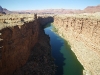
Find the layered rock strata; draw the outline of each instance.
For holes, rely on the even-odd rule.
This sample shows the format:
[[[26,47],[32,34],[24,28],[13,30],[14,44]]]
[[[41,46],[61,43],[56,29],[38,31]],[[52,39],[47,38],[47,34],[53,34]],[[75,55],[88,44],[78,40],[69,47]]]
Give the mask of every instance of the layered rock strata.
[[[50,39],[49,38],[44,32],[38,19],[36,15],[34,16],[30,16],[30,18],[28,13],[28,16],[25,16],[26,14],[18,16],[16,16],[14,13],[13,15],[17,17],[13,17],[12,17],[8,15],[4,15],[3,19],[0,17],[0,49],[0,75],[34,75],[53,75],[55,70],[55,66],[53,62],[53,58],[51,56],[51,50],[49,42]],[[6,16],[7,16],[9,17],[7,18]],[[17,15],[19,15],[18,13]]]
[[[100,75],[100,45],[99,47],[100,43],[100,18],[99,18],[100,15],[99,15],[93,16],[96,14],[86,14],[88,15],[84,14],[86,15],[79,14],[81,15],[77,15],[73,14],[75,15],[63,15],[55,16],[54,19],[54,26],[57,30],[55,31],[62,37],[66,40],[68,41],[71,46],[72,51],[74,52],[77,57],[77,58],[83,66],[85,70],[83,72],[84,75]],[[99,16],[97,17],[95,16]]]

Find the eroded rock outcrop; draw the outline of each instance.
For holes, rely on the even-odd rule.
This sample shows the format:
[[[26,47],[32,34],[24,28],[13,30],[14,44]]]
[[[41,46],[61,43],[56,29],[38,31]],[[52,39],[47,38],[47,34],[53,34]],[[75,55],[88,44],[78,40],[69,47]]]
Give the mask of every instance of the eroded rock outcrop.
[[[53,75],[55,70],[55,66],[53,62],[53,58],[51,56],[51,50],[49,42],[50,39],[49,38],[44,32],[39,21],[36,17],[29,17],[29,15],[25,17],[25,15],[23,16],[20,15],[21,18],[18,17],[18,16],[14,18],[8,18],[0,19],[1,24],[0,25],[1,26],[0,29],[0,75],[34,75]],[[4,16],[6,16],[5,14]],[[9,15],[8,17],[10,17]]]
[[[71,46],[71,48],[77,57],[77,58],[81,63],[83,66],[85,70],[83,71],[84,75],[100,75],[100,45],[99,47],[100,43],[100,22],[99,15],[96,15],[99,17],[92,16],[95,14],[89,15],[90,14],[86,15],[82,15],[83,14],[79,15],[67,15],[55,16],[54,19],[54,25],[57,30],[57,33],[61,36],[68,41]]]

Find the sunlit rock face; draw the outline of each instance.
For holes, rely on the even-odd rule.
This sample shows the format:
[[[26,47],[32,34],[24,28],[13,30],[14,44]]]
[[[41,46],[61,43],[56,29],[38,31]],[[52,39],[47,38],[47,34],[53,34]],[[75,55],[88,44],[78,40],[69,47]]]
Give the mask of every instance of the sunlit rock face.
[[[41,24],[39,20],[38,21],[36,14],[34,17],[34,14],[10,14],[8,15],[2,15],[0,18],[0,75],[54,75],[55,71],[55,66],[53,62],[53,57],[52,59],[51,54],[50,37],[45,34]],[[47,18],[49,17],[44,17]],[[46,20],[45,22],[47,23]],[[49,20],[48,23],[50,22]]]
[[[71,48],[77,57],[77,58],[83,66],[85,70],[83,71],[84,75],[100,75],[100,19],[99,17],[100,15],[92,14],[83,14],[77,15],[79,14],[75,15],[76,14],[72,15],[65,15],[55,16],[54,19],[54,25],[58,32],[56,32],[66,40],[68,41],[71,46]]]

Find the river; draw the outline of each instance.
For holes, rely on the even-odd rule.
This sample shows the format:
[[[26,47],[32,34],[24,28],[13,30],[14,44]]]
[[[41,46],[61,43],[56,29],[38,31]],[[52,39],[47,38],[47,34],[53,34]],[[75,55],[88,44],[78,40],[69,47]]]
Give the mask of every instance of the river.
[[[72,51],[70,47],[67,42],[68,41],[66,41],[58,35],[52,30],[53,26],[51,22],[48,26],[47,24],[47,27],[44,29],[46,34],[49,35],[50,39],[50,41],[52,52],[51,51],[53,58],[56,60],[54,61],[57,66],[57,70],[55,75],[82,75],[83,67],[82,66],[77,59],[75,55]]]

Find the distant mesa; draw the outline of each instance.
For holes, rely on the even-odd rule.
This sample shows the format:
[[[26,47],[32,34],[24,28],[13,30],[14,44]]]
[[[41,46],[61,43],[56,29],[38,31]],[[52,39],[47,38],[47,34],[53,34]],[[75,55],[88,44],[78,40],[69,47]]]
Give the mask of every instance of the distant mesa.
[[[100,12],[100,4],[96,6],[87,6],[84,10],[76,9],[51,9],[37,10],[26,10],[14,11],[10,11],[5,8],[2,8],[0,5],[0,13],[5,13],[10,14],[11,13],[24,14],[30,14],[34,13],[41,14],[73,14],[86,13],[91,13]]]
[[[84,9],[85,12],[90,13],[100,12],[100,4],[96,6],[89,6]]]
[[[7,9],[2,7],[1,5],[0,7],[0,13],[3,14],[9,13],[8,14],[13,12],[8,10]]]
[[[45,14],[74,14],[87,13],[91,13],[100,12],[100,4],[96,6],[88,6],[84,9],[83,10],[77,9],[51,9],[37,10],[27,10],[15,11],[21,13],[23,12],[24,13],[32,13]]]
[[[0,13],[2,14],[6,14],[6,11],[9,11],[7,9],[3,8],[0,6]]]
[[[3,12],[3,9],[0,5],[0,12]]]

